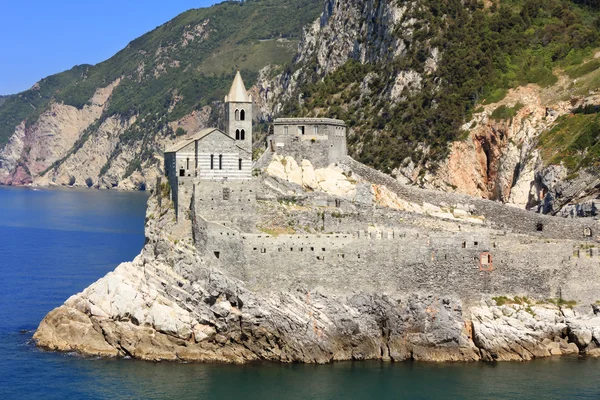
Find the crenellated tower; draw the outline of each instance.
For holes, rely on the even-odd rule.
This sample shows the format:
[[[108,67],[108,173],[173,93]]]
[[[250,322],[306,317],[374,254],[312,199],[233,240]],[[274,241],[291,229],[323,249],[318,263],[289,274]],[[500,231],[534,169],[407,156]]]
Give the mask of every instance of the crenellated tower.
[[[229,93],[225,98],[225,115],[226,125],[225,129],[227,134],[236,140],[236,144],[251,154],[252,152],[252,125],[253,113],[252,96],[248,95],[241,76],[238,70]]]

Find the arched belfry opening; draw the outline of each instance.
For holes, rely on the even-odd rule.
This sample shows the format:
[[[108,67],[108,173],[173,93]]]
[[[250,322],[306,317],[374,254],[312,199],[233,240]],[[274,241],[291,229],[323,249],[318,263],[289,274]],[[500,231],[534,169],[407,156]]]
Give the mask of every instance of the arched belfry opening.
[[[235,138],[236,140],[240,140],[240,130],[238,129],[237,128]]]
[[[245,120],[245,111],[243,108],[240,112],[240,120],[243,121]]]
[[[235,111],[235,120],[238,121],[240,120],[240,112],[237,108]],[[243,121],[243,116],[242,119]]]
[[[245,130],[242,129],[241,132],[240,136],[240,140],[245,140]]]

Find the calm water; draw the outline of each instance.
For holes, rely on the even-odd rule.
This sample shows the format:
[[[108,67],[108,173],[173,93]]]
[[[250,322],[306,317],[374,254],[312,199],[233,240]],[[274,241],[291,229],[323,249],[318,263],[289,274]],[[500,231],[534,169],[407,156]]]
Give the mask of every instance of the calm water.
[[[600,360],[569,358],[545,360],[527,363],[433,365],[417,363],[384,364],[377,362],[339,363],[327,366],[262,364],[242,366],[181,364],[158,364],[129,360],[84,359],[74,355],[41,352],[30,344],[32,332],[46,313],[115,267],[119,262],[133,259],[143,244],[143,222],[146,197],[142,194],[95,191],[14,189],[0,187],[0,399],[26,398],[125,399],[141,398],[260,399],[282,398],[297,399],[346,399],[395,398],[418,399],[440,398],[453,399],[600,399]]]

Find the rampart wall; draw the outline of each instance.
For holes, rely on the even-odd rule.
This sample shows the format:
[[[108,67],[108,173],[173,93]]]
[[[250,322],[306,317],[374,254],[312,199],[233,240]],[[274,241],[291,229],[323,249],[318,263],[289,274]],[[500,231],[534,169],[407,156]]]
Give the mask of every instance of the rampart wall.
[[[347,156],[340,164],[349,168],[355,173],[375,184],[384,185],[405,200],[419,204],[426,203],[437,205],[444,203],[448,205],[463,204],[472,205],[474,215],[484,215],[487,225],[493,228],[512,232],[549,238],[596,241],[600,240],[600,225],[597,221],[589,219],[570,219],[560,218],[538,214],[492,201],[477,199],[462,195],[437,191],[426,190],[400,184],[395,179],[362,164]]]
[[[285,235],[247,234],[209,223],[207,244],[204,253],[207,262],[224,270],[245,282],[253,290],[268,291],[274,288],[292,288],[296,286],[319,288],[331,293],[348,293],[352,288],[381,293],[423,292],[456,295],[466,299],[477,299],[483,294],[499,295],[514,294],[533,296],[544,299],[560,296],[565,298],[592,301],[597,297],[600,274],[600,255],[596,248],[587,248],[584,244],[572,241],[541,240],[524,236],[445,233],[427,235],[411,232],[388,231],[325,235]]]

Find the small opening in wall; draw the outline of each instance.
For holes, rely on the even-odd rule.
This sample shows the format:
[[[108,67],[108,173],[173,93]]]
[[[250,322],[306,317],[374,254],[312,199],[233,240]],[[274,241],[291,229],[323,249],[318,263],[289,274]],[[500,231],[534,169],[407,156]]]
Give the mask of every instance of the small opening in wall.
[[[262,254],[266,253],[266,249],[264,248],[262,248],[261,251],[261,253],[264,253]]]
[[[217,259],[220,259],[220,253],[219,251],[215,251],[214,254]]]
[[[298,126],[298,134],[300,135],[304,135],[305,133],[305,127],[303,126]]]
[[[361,257],[361,255],[359,254],[357,256],[359,260]]]
[[[466,248],[466,241],[463,241],[462,243],[462,247],[463,249]]]
[[[181,177],[185,177],[185,171],[182,167],[180,170],[179,176]]]
[[[253,251],[257,251],[257,250],[256,246],[254,249],[253,247]]]
[[[592,231],[589,227],[585,227],[584,230],[584,237],[592,237]]]
[[[322,251],[325,252],[327,250],[324,248],[322,248]]]
[[[478,242],[476,240],[474,243],[474,246],[478,246]]]
[[[280,248],[278,248],[278,252],[281,252],[283,250]]]
[[[293,252],[293,248],[290,248],[290,251]]]
[[[311,251],[314,251],[314,247],[311,247]]]
[[[536,226],[536,230],[539,232],[542,232],[543,230],[543,225],[542,223],[538,223]]]

